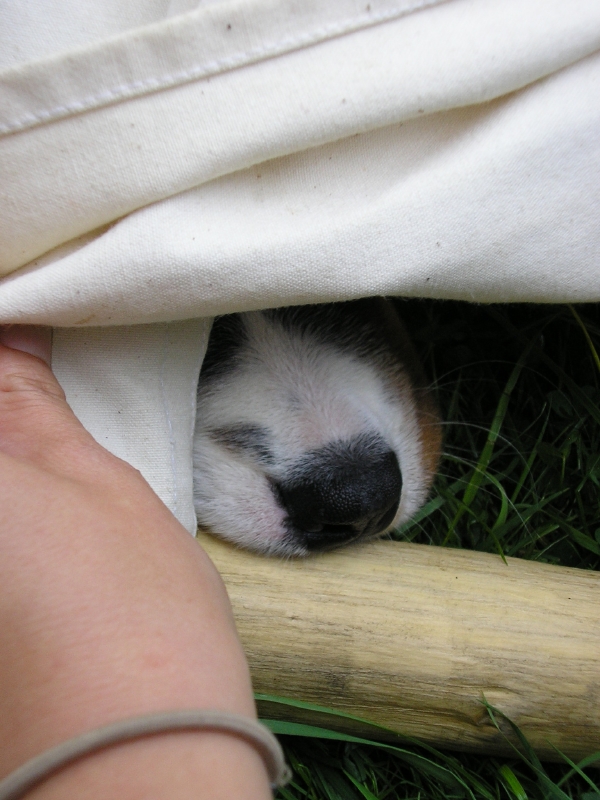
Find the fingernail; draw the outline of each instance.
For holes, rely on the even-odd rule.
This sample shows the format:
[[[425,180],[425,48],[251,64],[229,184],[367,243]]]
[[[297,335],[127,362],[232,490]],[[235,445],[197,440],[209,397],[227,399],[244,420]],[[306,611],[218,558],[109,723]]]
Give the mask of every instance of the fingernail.
[[[28,353],[41,359],[49,366],[51,365],[52,345],[52,327],[25,325],[8,325],[6,326],[0,326],[0,343],[10,348]]]

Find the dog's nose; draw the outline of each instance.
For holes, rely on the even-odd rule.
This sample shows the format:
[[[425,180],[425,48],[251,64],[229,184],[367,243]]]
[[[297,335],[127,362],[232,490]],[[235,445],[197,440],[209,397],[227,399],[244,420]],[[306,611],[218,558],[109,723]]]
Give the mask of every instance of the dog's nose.
[[[395,516],[400,500],[402,481],[397,457],[393,451],[347,445],[338,445],[313,454],[311,458],[304,460],[301,470],[297,470],[294,478],[277,486],[279,497],[289,517],[291,533],[310,551],[330,549],[358,538],[374,536],[387,528]]]

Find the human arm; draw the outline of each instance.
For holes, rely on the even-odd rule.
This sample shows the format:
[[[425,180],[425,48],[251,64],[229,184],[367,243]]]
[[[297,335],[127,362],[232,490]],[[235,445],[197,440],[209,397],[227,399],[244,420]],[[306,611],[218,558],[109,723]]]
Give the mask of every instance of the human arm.
[[[46,363],[35,357],[0,344],[0,616],[2,639],[0,664],[0,774],[4,775],[52,745],[107,723],[150,712],[184,708],[215,708],[255,716],[247,665],[237,637],[225,589],[210,560],[154,494],[138,472],[100,447],[76,420]],[[264,798],[270,796],[265,769],[257,752],[245,742],[227,734],[206,732],[166,734],[111,748],[77,762],[31,791],[28,797],[46,800],[70,796],[136,798]],[[0,341],[32,351],[47,359],[50,353],[38,334],[15,328],[0,332]]]

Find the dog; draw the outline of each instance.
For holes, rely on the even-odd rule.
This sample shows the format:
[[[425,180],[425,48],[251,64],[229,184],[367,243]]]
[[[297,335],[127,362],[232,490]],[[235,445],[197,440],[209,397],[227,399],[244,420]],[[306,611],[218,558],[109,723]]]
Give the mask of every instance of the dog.
[[[200,526],[239,545],[268,555],[301,556],[380,535],[410,519],[426,499],[438,465],[441,443],[439,416],[406,333],[391,299],[372,298],[342,303],[299,306],[227,315],[215,319],[199,380],[194,445],[195,506]]]

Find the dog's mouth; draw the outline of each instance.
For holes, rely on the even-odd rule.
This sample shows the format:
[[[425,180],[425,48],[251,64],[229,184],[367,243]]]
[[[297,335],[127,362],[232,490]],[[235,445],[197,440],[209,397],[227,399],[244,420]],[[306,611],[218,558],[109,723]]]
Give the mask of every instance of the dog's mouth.
[[[357,541],[372,538],[382,533],[391,526],[398,508],[399,502],[392,505],[373,525],[364,526],[360,523],[356,524],[316,524],[309,531],[306,526],[300,527],[290,519],[286,525],[289,533],[289,537],[295,546],[301,545],[309,552],[321,552],[335,549]]]

